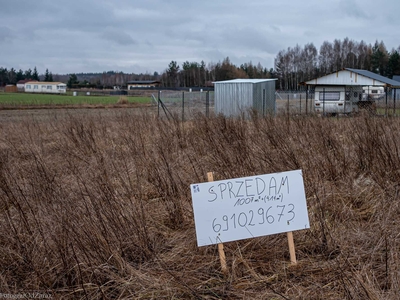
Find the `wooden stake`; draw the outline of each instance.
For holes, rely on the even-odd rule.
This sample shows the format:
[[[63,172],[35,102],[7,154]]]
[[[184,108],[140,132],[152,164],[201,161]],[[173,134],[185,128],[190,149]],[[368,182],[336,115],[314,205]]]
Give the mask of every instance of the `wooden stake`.
[[[218,250],[220,259],[221,267],[223,273],[227,273],[227,269],[226,258],[225,253],[223,247],[223,243],[218,243]],[[208,181],[210,182],[214,181],[213,176],[213,172],[209,172],[207,173]]]
[[[289,232],[287,232],[288,244],[289,244],[290,260],[292,264],[297,264],[296,256],[295,251],[294,241],[293,236],[293,232],[291,231]]]
[[[226,274],[227,272],[227,267],[225,253],[223,247],[223,243],[219,243],[218,246],[218,251],[219,253],[221,266],[222,272]]]

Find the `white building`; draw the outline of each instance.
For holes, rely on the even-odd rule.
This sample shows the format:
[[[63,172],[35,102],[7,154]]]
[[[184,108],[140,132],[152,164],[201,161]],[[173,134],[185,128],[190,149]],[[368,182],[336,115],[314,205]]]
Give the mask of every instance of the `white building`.
[[[315,112],[320,113],[338,114],[343,113],[350,113],[356,111],[361,107],[368,107],[374,104],[375,101],[385,97],[384,89],[389,88],[400,88],[400,82],[388,78],[372,72],[365,70],[347,68],[300,84],[307,86],[307,90],[314,90],[314,106]],[[372,97],[371,94],[377,94],[378,97]]]
[[[67,86],[65,83],[57,82],[45,82],[31,81],[25,83],[25,92],[30,93],[50,93],[57,94],[66,93],[66,90]]]
[[[19,91],[24,91],[25,89],[25,83],[32,81],[35,81],[31,79],[22,79],[24,80],[19,80],[16,85],[17,85],[18,92]]]
[[[160,85],[160,81],[154,80],[150,80],[152,81],[128,81],[127,84],[127,88],[128,90],[144,88],[152,88],[159,87]],[[115,87],[114,88],[115,90]]]

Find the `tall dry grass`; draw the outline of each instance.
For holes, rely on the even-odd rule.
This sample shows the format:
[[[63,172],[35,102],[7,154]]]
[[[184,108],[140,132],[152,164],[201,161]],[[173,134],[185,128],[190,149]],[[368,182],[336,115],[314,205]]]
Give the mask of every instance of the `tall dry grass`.
[[[290,117],[262,118],[254,114],[250,120],[218,117],[208,119],[202,116],[185,123],[154,118],[150,115],[114,114],[110,110],[108,114],[86,116],[74,114],[61,118],[26,118],[0,123],[0,292],[14,294],[29,291],[49,292],[54,298],[71,299],[393,299],[399,299],[400,239],[399,235],[400,119],[363,116],[351,118]],[[298,265],[290,266],[286,235],[282,234],[228,243],[225,247],[229,272],[225,277],[221,271],[216,246],[197,247],[189,187],[191,183],[206,181],[206,172],[214,171],[216,180],[285,171],[302,168],[304,177],[311,229],[294,232]]]

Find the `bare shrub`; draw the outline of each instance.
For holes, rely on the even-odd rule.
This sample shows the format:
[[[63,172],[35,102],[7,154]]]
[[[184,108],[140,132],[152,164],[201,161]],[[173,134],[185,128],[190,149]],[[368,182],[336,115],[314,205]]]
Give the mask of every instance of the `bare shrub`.
[[[62,118],[21,118],[16,121],[2,122],[0,134],[0,284],[2,293],[17,293],[34,290],[52,293],[55,298],[76,299],[126,298],[145,299],[166,298],[193,299],[397,299],[399,288],[399,169],[400,121],[395,118],[378,118],[366,115],[353,118],[319,118],[312,116],[265,118],[253,114],[251,119],[198,116],[182,124],[177,118],[159,119],[145,113],[140,115],[108,110],[107,113],[86,115],[73,112]],[[285,234],[227,243],[225,248],[229,269],[228,276],[221,273],[216,246],[197,248],[189,187],[191,183],[206,181],[206,172],[214,171],[215,180],[284,171],[303,169],[311,229],[294,232],[298,262],[295,266],[290,265]]]
[[[129,102],[127,96],[120,96],[117,102],[117,104],[128,104]]]

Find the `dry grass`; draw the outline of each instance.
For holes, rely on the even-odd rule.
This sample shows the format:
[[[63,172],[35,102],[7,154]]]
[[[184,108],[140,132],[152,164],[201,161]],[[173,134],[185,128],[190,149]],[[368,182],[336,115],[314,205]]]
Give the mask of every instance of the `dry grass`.
[[[28,117],[0,123],[0,293],[15,293],[33,291],[50,292],[55,298],[70,299],[347,299],[399,299],[400,233],[399,219],[400,145],[400,119],[363,116],[355,118],[280,117],[272,119],[254,117],[250,120],[236,120],[219,117],[208,119],[201,117],[186,123],[157,119],[151,116],[109,112],[108,116],[71,114],[62,118],[45,119]],[[189,184],[206,181],[206,172],[215,171],[215,180],[298,169],[303,169],[311,229],[294,232],[298,265],[290,266],[286,234],[234,242],[224,244],[230,273],[225,277],[221,272],[216,246],[197,248]]]
[[[128,98],[127,96],[120,96],[117,103],[120,104],[127,104],[129,103]]]

